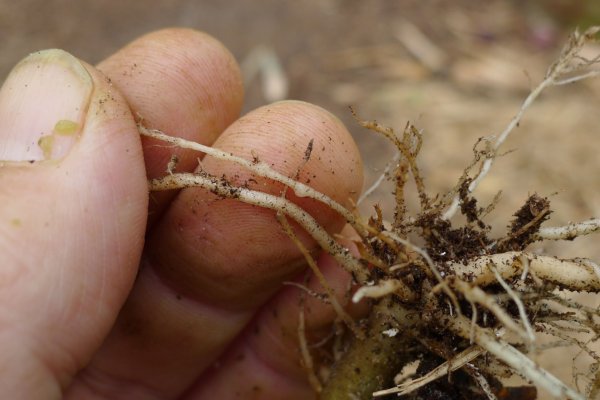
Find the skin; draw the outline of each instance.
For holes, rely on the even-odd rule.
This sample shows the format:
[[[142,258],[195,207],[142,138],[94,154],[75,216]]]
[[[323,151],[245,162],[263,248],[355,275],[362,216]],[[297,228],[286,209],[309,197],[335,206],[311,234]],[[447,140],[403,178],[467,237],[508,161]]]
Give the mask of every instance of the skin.
[[[0,163],[0,255],[0,378],[0,390],[7,398],[130,399],[308,399],[314,396],[299,360],[297,336],[300,290],[281,282],[293,280],[304,283],[307,275],[303,257],[278,224],[272,212],[230,200],[219,199],[198,188],[151,194],[149,203],[146,179],[163,175],[172,153],[179,155],[178,172],[196,170],[200,154],[169,147],[150,140],[140,140],[133,115],[143,116],[144,125],[250,158],[255,154],[280,172],[293,176],[301,165],[307,144],[314,139],[312,158],[301,168],[300,179],[345,205],[357,197],[362,185],[362,168],[359,153],[346,128],[329,112],[308,103],[288,101],[265,106],[239,117],[244,96],[239,69],[230,53],[216,40],[201,32],[170,28],[141,37],[95,67],[84,64],[93,81],[93,90],[82,134],[72,151],[57,163]],[[205,157],[202,169],[273,194],[281,194],[281,186],[252,176],[234,165]],[[305,303],[308,337],[314,341],[330,333],[335,314],[316,299],[308,298]],[[318,263],[344,305],[348,303],[349,278],[328,255],[320,255]],[[314,201],[287,196],[310,213],[331,233],[340,232],[345,224],[336,214]],[[307,247],[317,250],[315,243],[304,232],[297,233]],[[307,287],[322,292],[320,285],[309,275]],[[0,137],[11,128],[0,120]]]

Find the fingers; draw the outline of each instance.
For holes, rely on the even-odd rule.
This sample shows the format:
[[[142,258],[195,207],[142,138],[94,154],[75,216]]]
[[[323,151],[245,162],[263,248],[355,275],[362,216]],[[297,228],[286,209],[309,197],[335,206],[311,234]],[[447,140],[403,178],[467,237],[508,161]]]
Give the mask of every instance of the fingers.
[[[301,254],[280,228],[272,211],[250,206],[235,200],[221,199],[201,189],[183,190],[147,239],[145,264],[131,297],[121,313],[115,329],[90,367],[82,376],[86,383],[106,392],[108,397],[114,395],[106,381],[135,382],[158,397],[172,398],[181,393],[220,355],[228,344],[243,329],[257,309],[281,287],[281,282],[294,276],[305,266]],[[362,171],[358,152],[348,132],[337,119],[318,107],[299,102],[282,102],[256,110],[231,125],[215,143],[216,147],[250,159],[255,156],[287,175],[294,176],[300,167],[300,180],[345,204],[358,193],[362,184]],[[206,157],[201,166],[206,171],[264,191],[280,194],[280,186],[253,176],[241,168]],[[289,197],[311,214],[330,232],[341,229],[344,221],[329,209],[314,201],[296,198],[288,193]],[[305,150],[312,139],[313,150],[308,162],[304,162]],[[306,245],[315,250],[315,244],[305,235],[300,234]],[[121,385],[119,394],[136,388]]]
[[[319,375],[318,359],[326,359],[329,363],[333,359],[327,350],[335,339],[335,328],[333,324],[337,316],[330,304],[326,304],[322,298],[317,298],[304,292],[297,287],[288,286],[266,304],[234,344],[195,384],[186,394],[185,399],[192,400],[214,398],[226,398],[231,391],[231,382],[236,382],[235,387],[237,398],[244,399],[273,399],[304,400],[314,398],[315,393],[308,380],[308,374],[313,373],[315,377]],[[350,301],[351,276],[342,269],[329,254],[322,254],[318,260],[318,265],[340,305],[348,308]],[[300,349],[299,313],[302,313],[305,321],[304,335],[314,366],[312,371],[308,370]],[[324,294],[325,290],[317,279],[311,274],[309,279],[305,280],[306,274],[302,274],[297,281],[312,293]],[[350,247],[352,243],[344,243]]]
[[[154,264],[161,267],[161,276],[170,281],[180,290],[196,299],[213,303],[227,309],[252,309],[264,301],[283,278],[288,278],[304,261],[294,243],[289,240],[275,219],[272,211],[228,199],[221,199],[201,189],[188,189],[180,195],[149,240],[148,254]],[[248,159],[255,157],[287,176],[295,176],[300,168],[299,179],[343,204],[350,205],[350,198],[357,195],[362,185],[362,173],[358,151],[345,127],[327,111],[303,102],[283,102],[258,109],[238,121],[217,140],[216,147]],[[224,176],[238,184],[277,195],[281,194],[283,186],[253,175],[237,165],[207,157],[202,164],[202,169],[217,176]],[[340,230],[344,223],[342,218],[322,203],[306,198],[296,198],[290,190],[287,196],[314,216],[321,225],[334,232]],[[304,159],[307,147],[312,140],[313,150],[307,163]],[[312,240],[309,246],[316,247]],[[180,265],[176,270],[171,265]]]
[[[0,385],[3,395],[9,398],[57,398],[72,375],[86,364],[109,330],[132,285],[143,246],[147,204],[147,187],[139,136],[132,116],[124,100],[100,73],[59,49],[33,53],[15,67],[0,90],[0,159],[11,161],[0,161],[0,281],[0,371]]]
[[[166,29],[145,35],[131,43],[98,65],[99,69],[106,74],[125,96],[132,110],[147,128],[162,130],[166,133],[209,145],[213,143],[220,133],[238,117],[242,105],[243,87],[239,69],[233,57],[221,43],[206,34],[188,29]],[[196,167],[199,153],[174,148],[158,141],[144,139],[143,144],[148,178],[154,178],[163,175],[172,155],[178,155],[177,171],[193,171]],[[149,214],[150,226],[156,221],[176,192],[152,193]]]

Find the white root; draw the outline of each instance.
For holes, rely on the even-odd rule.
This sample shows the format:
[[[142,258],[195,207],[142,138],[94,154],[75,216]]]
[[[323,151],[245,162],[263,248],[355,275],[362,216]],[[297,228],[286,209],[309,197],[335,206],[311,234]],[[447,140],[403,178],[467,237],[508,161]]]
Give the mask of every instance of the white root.
[[[529,259],[526,257],[522,255],[520,258],[521,264],[523,268],[523,270],[521,274],[520,280],[525,281],[529,273]]]
[[[511,316],[506,313],[494,299],[491,295],[489,295],[477,286],[472,286],[465,282],[459,280],[455,282],[457,288],[465,297],[470,302],[477,303],[483,306],[494,314],[499,321],[508,329],[518,335],[522,340],[531,342],[535,340],[535,336],[522,328],[515,322]],[[471,331],[469,336],[471,340],[473,339],[475,322],[471,320]],[[476,311],[476,307],[472,309]]]
[[[363,193],[358,199],[356,204],[359,205],[375,191],[382,183],[390,172],[391,168],[395,166],[398,162],[400,158],[400,154],[398,151],[391,160],[387,164],[383,172],[373,184],[366,190]]]
[[[302,309],[299,314],[298,337],[302,359],[303,361],[303,365],[307,373],[308,379],[311,386],[316,393],[320,393],[323,389],[322,385],[315,372],[314,364],[309,350],[307,341],[305,333],[305,321],[304,310]]]
[[[491,387],[489,383],[483,374],[481,374],[479,370],[471,364],[466,364],[464,368],[465,372],[467,372],[477,383],[483,391],[486,396],[489,400],[498,400],[497,396],[493,392]]]
[[[599,60],[596,59],[581,63],[575,66],[572,65],[573,60],[578,59],[578,54],[585,44],[589,42],[598,32],[598,27],[592,27],[582,34],[576,31],[573,35],[568,43],[563,50],[558,60],[551,66],[546,74],[545,79],[534,89],[530,93],[524,101],[517,113],[498,137],[491,147],[491,155],[484,160],[479,172],[470,183],[468,189],[469,193],[472,193],[483,179],[487,176],[496,158],[497,151],[507,139],[510,134],[520,123],[524,114],[545,89],[552,86],[565,84],[597,75],[599,71],[592,71],[570,78],[561,79],[565,74],[572,73],[583,67],[588,67]],[[459,196],[455,196],[451,204],[443,215],[444,220],[452,218],[458,209],[459,203]]]
[[[494,266],[503,279],[510,279],[518,275],[523,269],[521,257],[525,257],[529,262],[529,270],[539,278],[549,283],[555,284],[561,288],[579,291],[600,292],[600,278],[592,267],[576,261],[558,259],[554,257],[538,255],[520,252],[508,252],[479,257],[471,261],[466,265],[459,263],[452,264],[451,268],[460,279],[467,281],[474,285],[486,286],[497,282],[496,277],[490,266]]]
[[[449,315],[438,309],[435,321],[423,320],[475,344],[439,366],[425,376],[403,383],[397,387],[373,393],[374,398],[391,394],[405,395],[460,368],[471,375],[491,400],[495,397],[486,378],[490,370],[476,368],[472,363],[483,364],[479,356],[489,353],[498,365],[507,365],[507,371],[520,375],[557,398],[584,400],[584,396],[546,371],[500,336],[506,329],[514,332],[527,343],[533,343],[535,336],[523,302],[528,294],[523,295],[523,301],[506,281],[520,278],[525,285],[532,281],[548,283],[560,288],[578,291],[600,292],[600,266],[591,260],[560,260],[554,257],[535,255],[523,252],[512,252],[478,257],[465,264],[455,263],[443,266],[435,263],[424,249],[411,243],[398,231],[383,230],[363,223],[359,217],[331,198],[298,181],[298,174],[292,177],[280,174],[253,154],[253,160],[248,160],[224,151],[139,126],[140,134],[183,148],[195,150],[224,161],[235,163],[256,175],[282,184],[300,197],[307,197],[323,203],[347,220],[366,243],[367,238],[379,239],[398,255],[409,249],[417,253],[414,264],[422,268],[429,280],[437,279],[438,284],[426,294],[423,300],[438,308],[436,296],[440,289],[448,296],[444,300],[450,307]],[[307,212],[285,198],[285,194],[278,196],[234,185],[227,180],[204,173],[176,173],[176,157],[167,166],[167,176],[149,181],[150,190],[169,190],[195,186],[209,191],[220,197],[236,199],[245,203],[276,211],[277,218],[302,252],[327,293],[327,297],[337,313],[359,337],[364,336],[338,302],[311,255],[294,234],[284,215],[293,219],[347,270],[362,286],[351,299],[355,304],[364,298],[380,298],[394,294],[405,300],[414,300],[418,295],[401,280],[389,275],[375,285],[365,285],[370,276],[367,266],[370,262],[386,271],[388,261],[378,260],[376,251],[358,259],[341,245]],[[600,70],[587,71],[591,65],[600,62],[600,56],[588,61],[577,54],[600,28],[594,28],[582,34],[575,33],[557,61],[549,69],[544,79],[527,97],[511,121],[494,141],[484,151],[476,153],[474,162],[465,171],[460,184],[473,175],[467,190],[473,192],[490,171],[502,146],[521,121],[526,111],[547,87],[571,83],[600,74]],[[431,210],[430,200],[425,193],[423,181],[414,160],[421,146],[421,135],[413,126],[407,127],[402,141],[391,130],[363,120],[362,125],[382,133],[395,143],[400,151],[372,187],[359,199],[359,203],[380,185],[398,159],[400,153],[406,157],[414,178],[423,210]],[[537,240],[571,240],[577,237],[600,231],[600,218],[596,218],[560,227],[542,228],[532,237]],[[317,392],[322,391],[321,383],[317,377],[305,334],[304,312],[301,310],[298,331],[300,349],[311,384]],[[460,199],[455,188],[437,205],[436,212],[447,207],[441,218],[450,219],[459,209]],[[545,326],[550,333],[568,342],[567,328],[555,323],[553,318],[563,321],[560,315],[550,314],[546,320],[538,320],[535,326]],[[490,311],[502,326],[498,331],[478,326],[476,302]],[[473,307],[472,321],[463,316],[456,295],[461,294]],[[515,302],[520,317],[511,316],[501,305],[500,300]],[[482,289],[492,284],[500,284],[505,292],[494,297]],[[391,337],[399,333],[399,328],[395,327],[382,332]],[[402,257],[396,266],[387,268],[391,272],[406,264]],[[388,310],[392,315],[403,307],[396,304]],[[583,349],[587,343],[573,341]],[[576,322],[589,328],[580,317]],[[429,289],[433,283],[427,282],[423,289]],[[403,203],[397,198],[398,210]],[[484,324],[489,313],[483,315]]]
[[[497,269],[492,266],[492,271],[496,279],[507,293],[509,296],[517,306],[519,313],[520,318],[524,327],[526,331],[526,339],[532,344],[535,340],[535,335],[530,323],[524,306],[521,300],[517,294],[505,281],[499,273]],[[529,267],[529,263],[527,262],[523,265],[523,270]],[[521,263],[522,261],[527,258],[520,258]]]
[[[572,240],[580,236],[591,234],[600,230],[600,218],[596,218],[576,223],[571,223],[565,226],[540,228],[538,232],[534,237],[537,240]]]
[[[322,287],[325,289],[329,301],[339,318],[350,328],[357,338],[364,339],[364,334],[357,326],[353,319],[348,315],[339,302],[334,291],[327,281],[310,252],[298,238],[294,232],[285,215],[280,212],[277,212],[277,218],[286,233],[299,249],[303,255],[313,273],[317,278]]]
[[[589,266],[587,267],[592,268],[599,280],[600,278],[600,265],[593,261],[589,259],[583,258],[574,259],[574,262],[584,265]]]
[[[368,286],[363,286],[356,291],[352,298],[353,303],[358,303],[364,298],[380,298],[393,293],[397,294],[404,300],[412,300],[416,297],[415,293],[400,280],[394,279],[389,279],[383,281],[376,285]]]
[[[560,80],[555,81],[554,84],[558,86],[562,85],[569,84],[582,80],[595,77],[599,75],[600,75],[600,70],[593,70],[591,71],[587,71],[589,72],[583,74]]]
[[[343,206],[326,195],[294,179],[279,173],[271,168],[268,164],[258,161],[250,161],[227,152],[208,146],[180,138],[167,135],[160,131],[146,128],[141,125],[137,125],[141,135],[149,137],[175,145],[181,148],[185,148],[201,152],[221,160],[231,162],[244,167],[258,175],[283,184],[292,189],[298,197],[307,197],[321,202],[325,204],[345,218],[361,236],[365,236],[364,228],[356,222],[355,216]]]
[[[458,312],[461,310],[458,304],[458,300],[455,295],[450,288],[447,282],[443,278],[441,274],[433,261],[429,255],[425,250],[418,246],[390,231],[382,231],[381,234],[407,247],[421,255],[426,262],[430,270],[438,281],[439,282],[438,286],[448,295],[457,311]]]
[[[542,368],[529,358],[511,345],[503,340],[497,337],[492,330],[475,326],[474,339],[476,343],[488,352],[496,357],[508,365],[524,377],[532,382],[539,387],[544,389],[554,397],[560,399],[585,400],[584,396],[566,385],[553,375]],[[469,320],[461,316],[454,318],[449,318],[447,322],[448,328],[458,335],[466,339],[470,335],[471,324]]]
[[[178,189],[185,187],[201,187],[220,196],[237,199],[246,203],[282,212],[296,221],[311,235],[324,250],[328,252],[360,282],[366,282],[368,277],[367,271],[360,261],[351,255],[349,251],[334,240],[318,223],[311,215],[295,204],[281,197],[241,187],[235,187],[216,177],[203,174],[183,173],[178,173],[151,180],[149,184],[150,191],[158,191]]]
[[[455,371],[461,368],[466,364],[472,361],[481,355],[485,353],[485,350],[478,346],[471,346],[458,354],[450,360],[443,363],[425,375],[421,377],[405,382],[393,388],[378,391],[373,393],[373,397],[385,396],[391,394],[396,394],[399,396],[408,394],[444,376],[447,376],[449,372]]]

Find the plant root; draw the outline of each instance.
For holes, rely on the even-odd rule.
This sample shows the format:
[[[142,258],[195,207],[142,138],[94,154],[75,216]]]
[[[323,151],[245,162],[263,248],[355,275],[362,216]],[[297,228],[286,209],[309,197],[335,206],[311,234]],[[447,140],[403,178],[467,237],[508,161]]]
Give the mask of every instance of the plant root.
[[[505,235],[499,238],[490,237],[491,228],[483,219],[499,201],[499,194],[487,207],[479,207],[473,193],[492,168],[503,144],[541,93],[548,87],[566,84],[599,75],[600,55],[589,59],[580,56],[586,43],[595,42],[600,26],[572,35],[557,61],[550,66],[544,79],[526,98],[514,117],[497,138],[482,138],[473,146],[474,157],[449,193],[429,195],[416,159],[423,143],[423,132],[409,123],[401,133],[372,121],[361,120],[352,112],[360,125],[386,137],[397,150],[397,155],[377,182],[359,201],[364,200],[385,178],[393,180],[395,206],[393,222],[384,221],[379,206],[368,221],[328,197],[291,177],[280,174],[257,158],[249,160],[139,126],[142,135],[193,150],[242,166],[257,175],[283,184],[286,189],[278,196],[234,185],[224,177],[213,176],[201,170],[195,173],[177,173],[175,158],[167,165],[167,175],[149,182],[150,191],[199,187],[223,198],[230,198],[274,211],[282,227],[299,248],[324,289],[327,300],[351,334],[334,336],[329,378],[323,381],[317,378],[318,367],[310,354],[304,333],[304,315],[300,313],[298,339],[308,378],[321,400],[353,399],[358,400],[397,394],[418,400],[442,396],[450,398],[496,399],[508,391],[502,380],[517,374],[557,398],[584,399],[584,395],[546,371],[527,356],[528,351],[541,351],[552,346],[576,345],[594,360],[585,376],[588,381],[587,394],[593,397],[600,393],[600,357],[589,345],[600,338],[600,310],[582,305],[559,294],[559,290],[600,293],[600,266],[594,261],[581,258],[566,260],[554,256],[533,254],[527,250],[533,242],[548,240],[570,240],[600,231],[600,219],[596,218],[560,227],[542,227],[552,212],[548,199],[534,194],[516,211]],[[358,287],[353,302],[367,301],[373,306],[364,321],[353,321],[340,305],[313,258],[294,233],[287,219],[293,219],[350,273]],[[360,255],[356,257],[340,244],[307,212],[284,197],[288,187],[297,195],[320,201],[342,216],[354,228],[360,239],[356,242]],[[407,215],[405,186],[411,179],[416,187],[420,211],[415,215]],[[416,364],[417,372],[413,379],[390,388],[394,375],[408,364]],[[553,336],[559,341],[542,345],[535,341],[538,331]],[[467,222],[455,227],[451,219],[459,211]],[[528,398],[534,398],[537,389],[527,386],[521,388]],[[587,335],[587,340],[578,339],[581,334]],[[310,156],[310,143],[305,160]]]

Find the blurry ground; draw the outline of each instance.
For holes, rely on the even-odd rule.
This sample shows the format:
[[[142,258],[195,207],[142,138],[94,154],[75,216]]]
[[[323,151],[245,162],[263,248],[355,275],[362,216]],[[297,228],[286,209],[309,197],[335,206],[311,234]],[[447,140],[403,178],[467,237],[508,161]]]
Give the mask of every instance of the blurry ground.
[[[491,0],[485,2],[429,0],[379,1],[341,0],[299,0],[286,2],[274,0],[178,0],[138,1],[82,0],[75,2],[64,0],[0,0],[0,76],[6,76],[12,65],[29,52],[43,48],[61,47],[94,64],[140,34],[162,27],[185,26],[205,30],[223,41],[243,64],[248,81],[247,111],[279,96],[287,83],[287,97],[309,101],[327,108],[344,120],[360,145],[365,159],[368,185],[375,180],[393,153],[384,141],[362,130],[352,119],[346,106],[354,105],[360,115],[401,130],[409,119],[425,132],[425,141],[420,162],[431,194],[451,188],[471,156],[471,146],[478,137],[500,133],[532,86],[538,83],[574,23],[591,23],[600,16],[594,1],[541,0],[527,2]],[[504,149],[517,149],[498,161],[493,171],[478,191],[484,205],[502,188],[502,202],[490,218],[500,233],[511,215],[531,192],[551,196],[554,211],[552,225],[600,215],[600,157],[600,79],[548,91],[531,110]],[[584,238],[564,246],[548,246],[546,250],[557,255],[600,258],[597,238]],[[384,187],[371,198],[389,207]],[[552,356],[549,364],[564,365],[566,355]],[[257,65],[264,75],[251,74]],[[280,76],[276,70],[279,62],[284,70]],[[563,370],[558,373],[567,378],[571,371]]]

